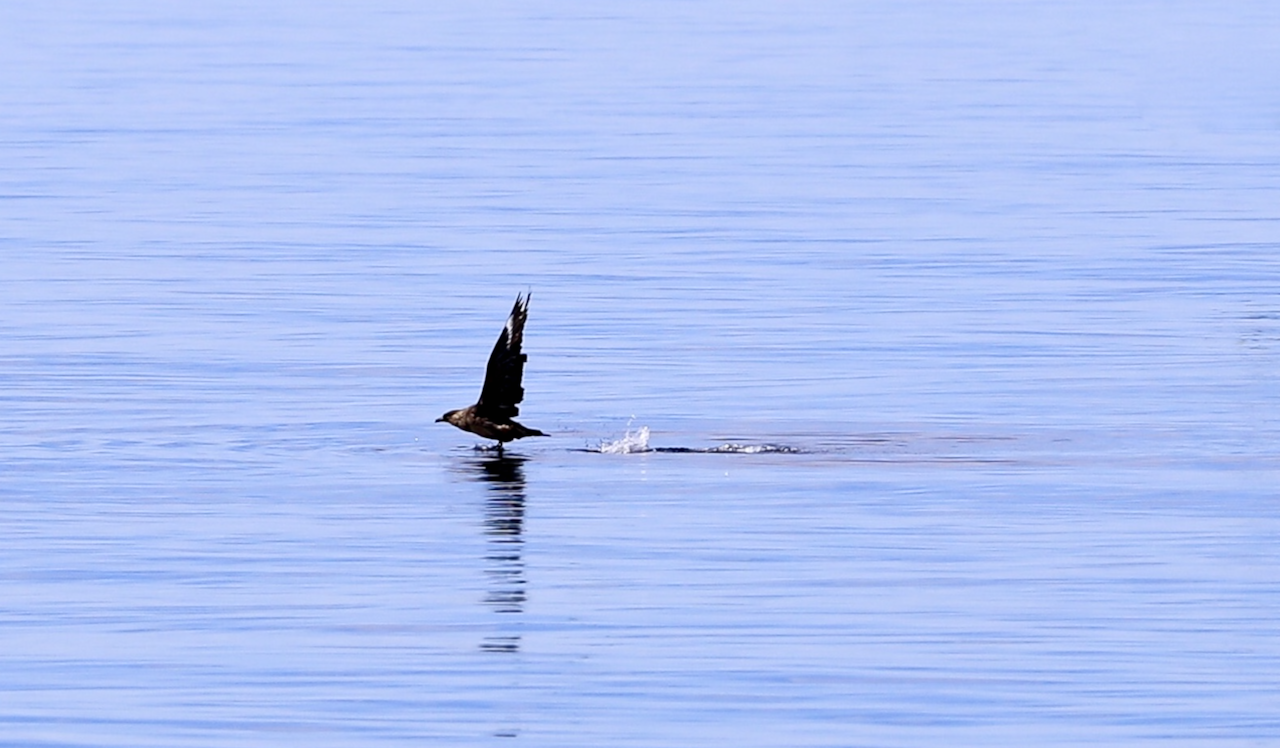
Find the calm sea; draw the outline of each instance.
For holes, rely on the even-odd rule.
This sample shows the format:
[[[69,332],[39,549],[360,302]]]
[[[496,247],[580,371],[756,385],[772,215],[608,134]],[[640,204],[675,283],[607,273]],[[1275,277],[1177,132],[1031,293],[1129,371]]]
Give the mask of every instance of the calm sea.
[[[0,746],[94,747],[401,746],[1258,746],[1280,742],[1280,7],[1272,2],[643,2],[106,3],[51,1],[0,8]],[[504,460],[434,418],[475,401],[488,352],[517,293],[532,292],[522,422],[554,435],[511,445]]]

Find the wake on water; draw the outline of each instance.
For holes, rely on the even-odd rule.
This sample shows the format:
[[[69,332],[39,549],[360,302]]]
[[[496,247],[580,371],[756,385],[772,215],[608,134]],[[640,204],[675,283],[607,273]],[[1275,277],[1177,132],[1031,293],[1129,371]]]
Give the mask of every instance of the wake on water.
[[[715,447],[705,448],[677,447],[650,447],[650,430],[646,425],[634,431],[628,429],[622,439],[601,442],[597,451],[603,454],[627,454],[657,452],[662,453],[726,453],[749,454],[776,453],[800,453],[799,449],[783,445],[766,444],[756,445],[747,445],[727,443]]]

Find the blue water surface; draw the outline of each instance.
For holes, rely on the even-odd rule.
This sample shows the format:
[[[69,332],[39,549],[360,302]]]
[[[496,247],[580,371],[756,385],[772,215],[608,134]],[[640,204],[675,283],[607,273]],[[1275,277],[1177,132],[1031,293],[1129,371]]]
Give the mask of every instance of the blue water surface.
[[[1271,3],[653,2],[606,8],[568,2],[164,4],[12,3],[0,13],[0,746],[641,746],[1268,745],[1280,729],[1280,76],[1280,7]],[[434,418],[475,401],[488,353],[516,294],[532,291],[522,421],[553,436],[511,444],[503,458]]]

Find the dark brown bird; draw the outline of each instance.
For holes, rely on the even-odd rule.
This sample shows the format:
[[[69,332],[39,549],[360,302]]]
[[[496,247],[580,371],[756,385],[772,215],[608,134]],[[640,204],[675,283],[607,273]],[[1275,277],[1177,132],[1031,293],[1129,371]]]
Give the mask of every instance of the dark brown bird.
[[[512,419],[519,414],[518,404],[523,400],[522,374],[527,355],[521,352],[523,334],[528,312],[529,296],[522,297],[518,295],[509,317],[495,344],[488,361],[485,378],[479,400],[472,406],[444,413],[437,421],[450,423],[458,428],[498,442],[497,448],[500,455],[505,442],[531,436],[547,436],[543,432],[525,426]]]

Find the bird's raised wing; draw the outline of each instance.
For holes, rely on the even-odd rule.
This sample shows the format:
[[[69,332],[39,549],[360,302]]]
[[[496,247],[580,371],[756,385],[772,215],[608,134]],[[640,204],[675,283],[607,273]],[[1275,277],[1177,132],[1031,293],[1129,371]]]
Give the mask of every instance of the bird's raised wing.
[[[488,361],[484,383],[475,409],[478,414],[491,419],[510,419],[519,414],[518,404],[523,400],[524,392],[522,385],[523,368],[528,356],[521,351],[524,326],[527,318],[529,297],[518,296],[509,317],[495,344]]]

